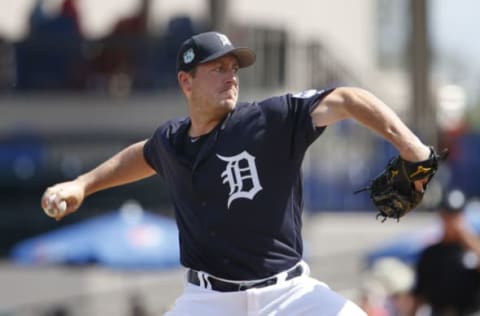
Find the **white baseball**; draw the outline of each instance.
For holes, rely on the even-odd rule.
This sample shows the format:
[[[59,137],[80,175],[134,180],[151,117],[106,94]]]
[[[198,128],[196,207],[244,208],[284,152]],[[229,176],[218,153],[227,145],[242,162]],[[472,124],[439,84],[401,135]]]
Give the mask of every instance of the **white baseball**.
[[[43,209],[46,214],[51,217],[55,217],[62,213],[66,211],[67,207],[67,204],[65,200],[61,200],[58,204],[55,201],[56,196],[54,193],[53,195],[49,197],[49,207]]]
[[[65,212],[67,208],[67,204],[65,200],[63,200],[58,204],[58,208],[61,213],[64,213]]]

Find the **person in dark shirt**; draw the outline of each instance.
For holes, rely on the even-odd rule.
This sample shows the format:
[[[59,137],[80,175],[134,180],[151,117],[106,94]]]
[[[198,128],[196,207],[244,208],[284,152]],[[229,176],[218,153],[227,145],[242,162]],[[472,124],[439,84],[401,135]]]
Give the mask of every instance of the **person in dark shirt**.
[[[362,89],[341,87],[327,90],[308,90],[275,96],[256,102],[237,102],[239,89],[238,70],[254,63],[256,54],[248,48],[234,47],[226,35],[215,32],[205,32],[187,39],[180,48],[177,60],[177,76],[180,87],[186,98],[189,116],[164,122],[149,139],[133,144],[99,166],[74,180],[55,185],[47,189],[42,199],[42,207],[58,219],[77,210],[85,197],[104,189],[142,179],[157,174],[167,182],[172,200],[179,229],[180,261],[187,270],[184,291],[167,315],[206,315],[210,316],[263,315],[321,315],[356,316],[365,314],[356,304],[333,291],[324,283],[309,277],[309,267],[303,260],[303,244],[301,232],[303,203],[301,167],[306,150],[320,136],[327,126],[344,119],[352,118],[382,136],[396,147],[404,159],[411,161],[422,161],[429,157],[431,150],[416,137],[390,108],[372,94]],[[423,190],[424,179],[415,182],[416,190]],[[60,211],[66,202],[66,212]]]
[[[423,250],[416,265],[416,285],[414,291],[417,301],[417,305],[429,305],[433,316],[458,316],[469,315],[480,310],[480,268],[479,264],[480,252],[480,240],[474,231],[468,226],[463,209],[465,202],[465,197],[460,190],[453,190],[446,195],[438,210],[443,229],[443,234],[440,240]]]

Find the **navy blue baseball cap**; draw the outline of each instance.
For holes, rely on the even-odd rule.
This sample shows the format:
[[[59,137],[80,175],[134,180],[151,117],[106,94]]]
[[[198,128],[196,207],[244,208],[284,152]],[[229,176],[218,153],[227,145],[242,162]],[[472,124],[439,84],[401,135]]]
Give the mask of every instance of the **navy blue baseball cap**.
[[[193,36],[185,41],[180,48],[177,57],[177,62],[176,66],[177,72],[182,71],[188,71],[200,64],[206,63],[226,55],[231,54],[237,58],[240,68],[248,67],[254,63],[256,57],[254,52],[250,48],[244,47],[234,47],[233,45],[226,35],[216,32],[205,32]]]

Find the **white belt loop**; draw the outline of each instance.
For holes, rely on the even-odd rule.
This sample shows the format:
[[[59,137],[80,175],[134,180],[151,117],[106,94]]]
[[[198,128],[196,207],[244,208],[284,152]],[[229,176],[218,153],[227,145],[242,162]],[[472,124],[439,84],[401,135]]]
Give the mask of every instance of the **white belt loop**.
[[[284,272],[286,271],[279,273],[276,278],[277,278],[277,283],[280,283],[286,281],[288,274],[288,272]]]
[[[208,279],[208,275],[204,272],[198,271],[197,274],[198,277],[200,282],[200,286],[204,288],[209,289],[211,290],[212,288],[211,282]]]
[[[212,286],[211,283],[208,278],[206,274],[204,277],[205,277],[206,288],[210,290],[212,290]]]
[[[203,288],[207,287],[205,285],[204,273],[200,271],[197,271],[196,273],[199,280],[200,284],[199,286]]]
[[[302,277],[303,275],[308,277],[310,274],[310,268],[308,264],[303,260],[302,261],[301,259],[300,264],[303,268],[303,270]]]

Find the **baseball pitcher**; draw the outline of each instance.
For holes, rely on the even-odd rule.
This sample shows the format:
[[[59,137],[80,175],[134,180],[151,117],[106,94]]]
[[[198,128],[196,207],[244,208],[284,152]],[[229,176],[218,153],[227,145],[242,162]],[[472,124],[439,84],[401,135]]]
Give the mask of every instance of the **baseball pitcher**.
[[[77,211],[85,198],[98,191],[139,180],[156,174],[162,177],[168,185],[178,224],[181,261],[186,274],[184,291],[167,314],[169,316],[192,315],[223,316],[265,315],[290,316],[294,315],[353,316],[365,314],[356,304],[333,291],[324,283],[309,276],[309,267],[303,259],[302,224],[302,209],[303,205],[301,167],[306,150],[319,138],[326,127],[344,119],[353,119],[391,142],[398,150],[400,164],[389,171],[388,179],[397,179],[398,171],[403,172],[402,166],[414,165],[415,170],[407,172],[407,191],[421,197],[426,185],[436,168],[434,151],[420,141],[390,108],[372,94],[362,89],[341,87],[327,90],[307,90],[295,94],[287,93],[256,102],[238,102],[239,84],[238,71],[255,63],[255,55],[252,49],[234,46],[226,35],[215,32],[196,34],[184,42],[178,51],[177,66],[178,83],[186,99],[189,116],[167,121],[158,128],[149,139],[131,145],[94,169],[73,180],[55,185],[47,189],[42,199],[42,207],[56,219]],[[417,204],[396,204],[394,198],[404,197],[395,180],[384,184],[372,183],[372,192],[379,192],[378,188],[391,187],[389,200],[397,212]],[[406,212],[389,213],[385,207],[384,213],[396,218]]]

